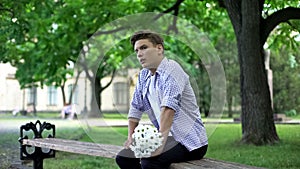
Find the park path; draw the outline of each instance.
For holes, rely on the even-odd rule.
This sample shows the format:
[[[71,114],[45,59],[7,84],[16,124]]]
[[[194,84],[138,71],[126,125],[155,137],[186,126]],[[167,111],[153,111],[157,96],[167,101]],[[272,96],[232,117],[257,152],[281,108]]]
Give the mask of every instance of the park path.
[[[83,119],[73,120],[51,119],[39,119],[42,124],[44,121],[53,124],[58,128],[63,127],[82,127],[84,128],[90,126],[108,127],[111,126],[127,126],[128,123],[126,119],[116,120],[107,120],[101,119],[97,118],[99,119]],[[30,118],[21,118],[15,119],[11,118],[13,119],[0,119],[0,132],[14,131],[18,132],[21,125],[25,125],[27,123],[31,122],[35,123],[38,119]],[[239,122],[234,122],[233,119],[203,119],[204,123],[210,124],[224,124],[241,123]],[[288,121],[276,122],[276,124],[299,124],[300,126],[300,119],[292,119]],[[141,122],[144,123],[149,124],[150,122],[146,120],[142,120]]]

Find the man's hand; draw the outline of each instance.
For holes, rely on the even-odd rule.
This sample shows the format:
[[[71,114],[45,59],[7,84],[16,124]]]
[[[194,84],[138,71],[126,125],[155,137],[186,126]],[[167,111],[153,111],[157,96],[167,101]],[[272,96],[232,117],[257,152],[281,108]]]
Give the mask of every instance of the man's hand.
[[[128,123],[128,137],[124,144],[124,147],[127,149],[129,149],[129,147],[132,143],[133,142],[132,135],[134,131],[134,129],[138,126],[139,122],[139,119],[131,118],[129,118]]]
[[[151,157],[157,156],[161,154],[163,151],[164,145],[161,145],[159,148],[152,153],[151,152]]]
[[[125,149],[129,149],[131,147],[129,147],[132,143],[133,142],[132,138],[128,138],[124,143],[123,146],[124,144]]]

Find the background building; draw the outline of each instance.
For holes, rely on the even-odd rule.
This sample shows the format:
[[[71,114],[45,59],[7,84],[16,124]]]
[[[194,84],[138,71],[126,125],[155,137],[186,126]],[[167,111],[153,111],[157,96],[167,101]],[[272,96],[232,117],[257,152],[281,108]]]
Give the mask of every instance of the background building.
[[[62,92],[61,88],[58,88],[54,86],[48,86],[33,88],[20,89],[19,82],[15,78],[16,67],[15,68],[8,64],[0,64],[0,112],[9,112],[25,110],[29,112],[33,111],[33,103],[35,105],[37,112],[60,112],[64,106]],[[134,75],[125,77],[119,76],[115,77],[111,85],[102,92],[102,103],[101,108],[103,112],[117,112],[126,113],[129,107],[130,97],[133,91],[135,75],[139,70],[131,70],[127,73]],[[69,77],[65,84],[66,101],[68,102],[69,98],[74,86],[75,90],[72,97],[72,104],[75,104],[77,113],[79,113],[86,108],[89,112],[92,94],[89,80],[85,76],[84,72],[80,74],[76,87],[75,85],[76,77]],[[101,83],[106,84],[110,80],[110,76],[102,79]]]

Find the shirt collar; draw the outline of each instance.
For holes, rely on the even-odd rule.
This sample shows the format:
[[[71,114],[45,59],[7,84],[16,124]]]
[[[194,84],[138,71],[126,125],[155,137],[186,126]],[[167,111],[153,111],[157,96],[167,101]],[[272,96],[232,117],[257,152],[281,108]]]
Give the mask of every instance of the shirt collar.
[[[165,72],[165,68],[168,63],[168,60],[165,56],[160,63],[157,69],[156,68],[156,73],[161,74],[164,70]],[[150,70],[149,69],[146,77],[146,79],[147,79],[151,77],[151,75],[152,75]]]

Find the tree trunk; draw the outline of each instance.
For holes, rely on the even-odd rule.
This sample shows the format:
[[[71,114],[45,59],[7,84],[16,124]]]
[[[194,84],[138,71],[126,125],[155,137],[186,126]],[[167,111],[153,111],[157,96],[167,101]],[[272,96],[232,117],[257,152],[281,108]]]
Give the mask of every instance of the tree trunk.
[[[102,87],[101,80],[100,78],[96,76],[95,81],[95,95],[96,101],[97,105],[96,103],[99,113],[100,111],[100,113],[102,117],[101,103],[102,105],[101,101],[101,97]]]
[[[233,103],[233,96],[229,96],[228,99],[228,118],[232,118],[233,116],[233,109],[232,111]]]
[[[89,117],[102,117],[101,108],[101,102],[100,104],[101,98],[100,94],[101,88],[101,82],[99,78],[95,77],[95,80],[91,84],[91,88],[93,95],[92,94],[91,105],[91,110],[88,114]]]
[[[81,72],[82,71],[78,71],[75,79],[75,83],[72,85],[72,87],[70,95],[68,99],[70,100],[68,102],[71,106],[72,102],[73,94],[75,93],[77,86],[78,82]]]
[[[64,89],[65,85],[65,82],[62,82],[64,83],[60,86],[62,94],[63,102],[64,107],[66,104],[66,97]]]
[[[263,44],[261,44],[260,36],[261,16],[260,5],[258,0],[225,0],[225,4],[235,31],[237,39],[238,50],[238,54],[240,65],[240,75],[242,106],[242,135],[243,133],[242,142],[256,145],[271,144],[279,140],[276,130],[273,118],[273,113],[271,105],[270,93],[268,85],[267,77],[264,65]]]
[[[33,87],[33,91],[34,89],[33,94],[33,112],[34,116],[37,116],[36,104],[37,98],[37,87]]]
[[[258,1],[250,0],[248,2],[242,1],[242,24],[241,41],[237,44],[241,46],[240,51],[242,59],[241,69],[243,76],[242,97],[242,128],[243,136],[242,141],[248,143],[259,145],[277,142],[278,138],[276,131],[273,118],[273,114],[271,104],[270,93],[268,85],[268,80],[265,69],[264,62],[263,44],[260,43],[260,18],[261,18]]]

